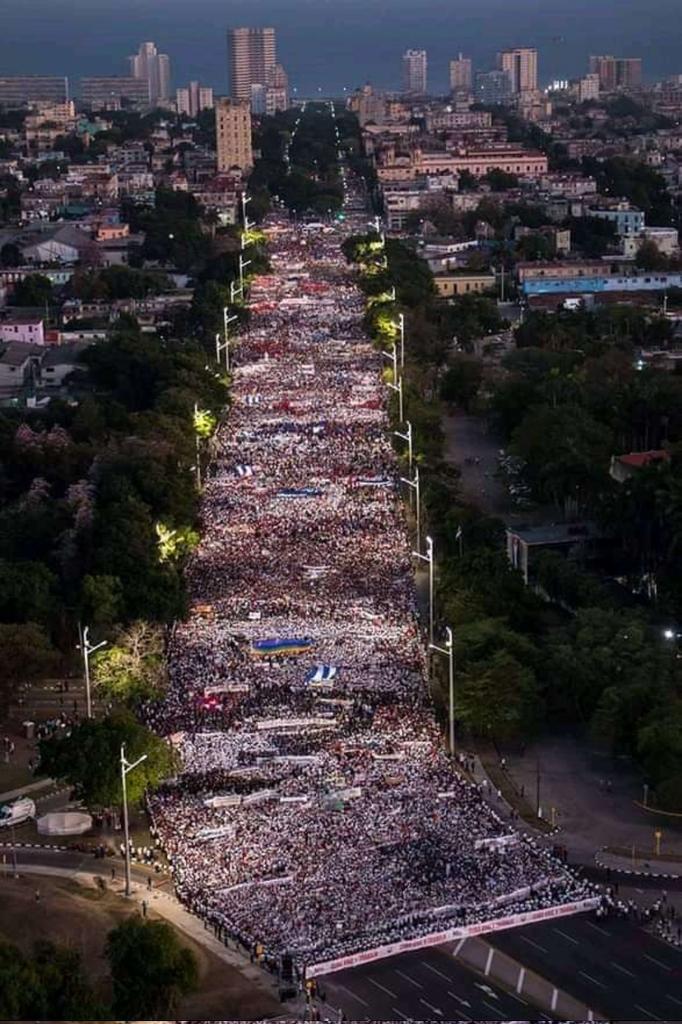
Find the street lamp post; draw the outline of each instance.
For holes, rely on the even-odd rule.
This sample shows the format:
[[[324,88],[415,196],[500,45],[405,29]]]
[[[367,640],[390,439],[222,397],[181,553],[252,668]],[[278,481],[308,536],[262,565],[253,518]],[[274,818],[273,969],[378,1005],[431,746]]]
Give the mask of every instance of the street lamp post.
[[[83,630],[81,643],[77,645],[77,649],[82,651],[84,666],[84,676],[86,692],[86,716],[89,720],[92,716],[91,695],[91,686],[89,660],[89,656],[107,644],[106,640],[100,642],[99,644],[91,645],[88,637],[90,628],[86,626]]]
[[[242,192],[241,198],[243,229],[244,229],[241,237],[242,249],[244,248],[244,239],[245,233],[249,231],[250,225],[248,219],[246,207],[253,197],[247,196],[246,192]]]
[[[241,298],[244,299],[244,271],[247,266],[251,265],[252,261],[250,260],[244,260],[241,254],[239,256],[239,268],[240,284]]]
[[[453,633],[451,627],[446,627],[446,636],[445,647],[440,647],[430,642],[429,649],[448,658],[449,668],[448,672],[449,680],[449,741],[451,756],[454,756],[455,750],[455,725],[454,696],[454,648]]]
[[[405,320],[404,315],[402,312],[399,316],[398,327],[400,335],[400,361],[401,369],[404,369],[405,353]]]
[[[223,323],[224,339],[221,343],[220,336],[220,332],[216,333],[215,339],[216,351],[216,361],[220,363],[220,356],[223,351],[225,352],[225,370],[229,372],[230,368],[229,345],[229,325],[239,320],[237,315],[228,316],[228,307],[223,307]]]
[[[401,423],[404,422],[404,411],[403,388],[403,381],[401,376],[397,381],[397,384],[389,382],[387,386],[398,394],[399,408],[399,419]]]
[[[400,478],[402,482],[411,488],[415,492],[416,498],[416,549],[421,551],[421,511],[420,484],[419,467],[415,466],[414,479]]]
[[[413,550],[413,556],[428,563],[429,569],[429,645],[432,646],[434,639],[434,560],[433,541],[431,537],[427,535],[425,539],[426,543],[426,554],[422,554],[420,550]]]
[[[131,891],[131,873],[130,862],[129,831],[126,776],[147,758],[147,754],[143,754],[138,760],[133,763],[128,762],[125,756],[125,744],[122,744],[120,750],[120,760],[123,806],[124,830],[125,856],[125,895],[130,897]]]
[[[394,435],[406,442],[408,447],[408,467],[410,474],[412,473],[413,461],[413,439],[412,426],[411,422],[407,421],[405,422],[406,429],[405,433],[395,430],[393,431]]]
[[[198,404],[195,402],[194,409],[194,422],[195,444],[195,469],[197,485],[198,490],[201,491],[202,484],[201,469],[201,455],[200,436],[197,430],[197,422],[199,413]],[[216,335],[217,341],[220,335]]]

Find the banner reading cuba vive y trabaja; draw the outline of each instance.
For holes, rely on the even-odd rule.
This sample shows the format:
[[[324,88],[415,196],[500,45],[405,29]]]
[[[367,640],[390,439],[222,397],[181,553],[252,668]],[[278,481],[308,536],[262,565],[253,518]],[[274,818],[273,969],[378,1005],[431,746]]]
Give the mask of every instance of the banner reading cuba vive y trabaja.
[[[596,909],[600,902],[599,896],[572,903],[530,911],[466,926],[454,928],[408,939],[341,957],[334,960],[308,965],[305,970],[305,978],[313,978],[364,965],[364,964],[408,952],[441,944],[452,941],[536,923],[546,920],[577,914]]]

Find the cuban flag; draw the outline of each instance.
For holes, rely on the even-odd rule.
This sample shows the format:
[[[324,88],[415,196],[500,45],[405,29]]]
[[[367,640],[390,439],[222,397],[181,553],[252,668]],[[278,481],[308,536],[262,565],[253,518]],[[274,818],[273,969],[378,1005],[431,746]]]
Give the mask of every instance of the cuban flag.
[[[253,654],[260,657],[265,656],[280,656],[297,655],[308,651],[313,645],[311,640],[306,638],[272,638],[253,642],[251,647]]]
[[[306,682],[313,684],[317,684],[330,682],[337,676],[337,667],[329,665],[318,665],[309,671],[306,677]]]
[[[254,406],[260,404],[260,395],[256,394],[247,394],[244,399],[244,404],[247,406]]]
[[[251,477],[253,474],[253,467],[249,465],[238,464],[235,469],[236,475],[241,478]]]

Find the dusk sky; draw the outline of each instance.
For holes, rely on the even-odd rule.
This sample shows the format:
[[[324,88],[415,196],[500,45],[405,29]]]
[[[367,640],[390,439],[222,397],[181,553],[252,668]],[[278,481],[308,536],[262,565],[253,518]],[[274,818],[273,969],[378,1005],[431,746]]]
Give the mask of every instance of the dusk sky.
[[[319,89],[336,93],[369,80],[382,87],[397,88],[400,83],[400,55],[407,46],[427,49],[429,56],[429,86],[433,92],[447,88],[447,61],[461,49],[473,57],[478,68],[490,67],[497,48],[508,45],[534,45],[539,48],[541,81],[584,74],[589,52],[643,57],[645,77],[651,79],[682,71],[679,37],[680,0],[479,0],[471,4],[456,0],[191,0],[30,0],[0,0],[0,73],[61,73],[75,81],[82,75],[127,73],[125,58],[142,40],[152,40],[171,56],[174,85],[196,77],[223,93],[227,87],[225,29],[232,25],[272,25],[277,29],[279,54],[300,94],[311,94]]]

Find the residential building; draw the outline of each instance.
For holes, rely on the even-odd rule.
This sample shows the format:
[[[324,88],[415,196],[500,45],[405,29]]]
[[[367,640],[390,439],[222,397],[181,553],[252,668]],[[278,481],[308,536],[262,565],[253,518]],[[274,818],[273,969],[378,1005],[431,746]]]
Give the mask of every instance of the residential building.
[[[449,69],[450,83],[450,89],[453,94],[471,92],[473,82],[472,67],[472,59],[466,58],[460,53],[457,59],[450,61]]]
[[[426,152],[416,149],[408,156],[394,156],[390,162],[380,163],[377,167],[377,175],[380,182],[407,181],[426,176],[460,173],[467,171],[477,177],[484,177],[490,170],[497,169],[520,176],[537,177],[548,172],[548,159],[546,154],[536,151],[524,150],[514,145],[506,149],[477,151],[471,150],[458,153],[434,152]]]
[[[203,86],[197,81],[190,81],[188,86],[176,89],[176,104],[177,112],[193,118],[202,110],[213,108],[214,104],[213,90],[211,87]]]
[[[620,58],[617,62],[617,88],[624,90],[638,89],[642,84],[642,58]]]
[[[250,108],[252,115],[259,116],[266,113],[266,88],[264,84],[260,83],[252,83],[251,88]]]
[[[504,105],[509,103],[512,92],[511,76],[507,70],[493,70],[486,72],[480,72],[476,74],[474,96],[477,103],[488,105]]]
[[[642,82],[642,58],[619,58],[609,55],[590,56],[589,63],[589,73],[598,75],[601,91],[608,92],[638,88]]]
[[[171,82],[170,59],[168,55],[159,53],[154,42],[146,42],[141,45],[137,54],[129,57],[130,71],[133,77],[147,82],[149,91],[149,102],[153,105],[169,101],[171,93]]]
[[[383,93],[377,92],[369,83],[355,91],[350,98],[349,107],[357,116],[361,128],[370,123],[380,124],[384,121],[386,113],[386,99]]]
[[[508,73],[510,80],[512,93],[517,94],[525,92],[535,92],[538,88],[538,62],[536,49],[524,47],[503,50],[498,55],[498,69]]]
[[[427,54],[425,50],[418,50],[408,49],[404,54],[402,60],[403,82],[403,91],[408,94],[419,95],[425,95],[427,91]]]
[[[29,105],[37,101],[51,102],[60,104],[68,102],[69,97],[68,78],[59,76],[0,76],[0,107],[21,108]]]
[[[580,103],[590,100],[598,100],[600,92],[600,78],[598,73],[589,73],[577,82],[577,98]]]
[[[654,464],[670,462],[670,453],[664,449],[644,451],[612,456],[609,473],[612,479],[619,483],[624,483],[636,475],[639,470]]]
[[[253,165],[250,100],[238,100],[222,98],[215,103],[217,142],[217,165],[219,173],[225,173],[237,167],[242,171],[249,170]]]
[[[486,272],[471,272],[466,271],[451,273],[435,273],[434,278],[434,283],[440,298],[450,298],[470,294],[480,294],[495,288],[496,278],[494,273]]]
[[[626,296],[635,293],[661,292],[682,287],[682,272],[652,272],[626,275],[606,274],[568,279],[550,276],[550,270],[547,277],[526,280],[521,287],[525,296],[548,295],[564,295],[568,294],[583,295],[611,293],[621,293]]]
[[[288,109],[289,105],[289,80],[285,69],[280,63],[276,63],[266,82],[266,91],[265,98],[266,114],[271,115],[278,111]]]
[[[610,221],[615,227],[616,232],[619,236],[638,235],[643,231],[645,224],[644,212],[633,206],[627,201],[620,201],[613,204],[587,209],[587,215]]]
[[[40,364],[45,353],[45,348],[41,345],[27,344],[13,340],[0,344],[0,397],[8,397],[13,396],[21,392],[23,388],[34,384],[38,377],[40,368]]]
[[[150,105],[149,84],[146,79],[129,76],[98,76],[81,78],[79,95],[81,107],[90,110],[113,110],[129,107],[142,108]]]
[[[37,345],[41,346],[45,344],[45,339],[43,321],[41,317],[15,317],[4,321],[0,321],[0,342],[17,342],[27,345]]]
[[[42,386],[49,388],[57,388],[62,386],[70,375],[79,371],[84,372],[84,367],[80,357],[89,348],[91,343],[87,341],[80,340],[68,342],[64,344],[51,346],[45,353],[40,366],[40,377]]]
[[[228,46],[230,95],[233,100],[251,100],[251,87],[255,84],[266,86],[271,81],[274,74],[276,62],[276,42],[275,29],[271,27],[254,28],[240,27],[228,30]]]

